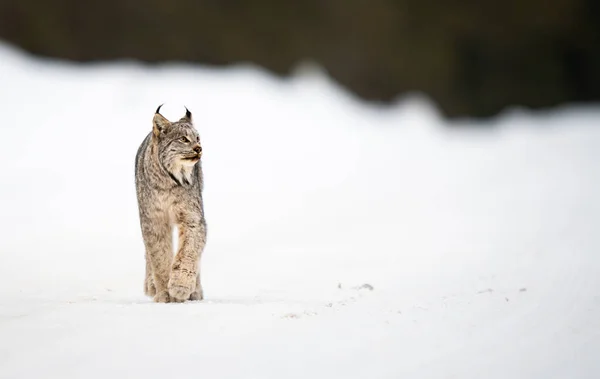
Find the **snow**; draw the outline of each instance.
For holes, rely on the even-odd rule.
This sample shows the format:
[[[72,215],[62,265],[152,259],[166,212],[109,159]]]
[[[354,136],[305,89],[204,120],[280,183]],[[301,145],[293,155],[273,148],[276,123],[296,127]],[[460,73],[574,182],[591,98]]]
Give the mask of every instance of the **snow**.
[[[250,65],[218,70],[186,65],[147,67],[129,62],[86,66],[32,58],[6,45],[0,45],[0,210],[0,378],[338,378],[596,378],[600,376],[600,254],[600,232],[599,108],[575,106],[535,113],[515,109],[491,121],[461,121],[450,127],[427,100],[414,95],[390,107],[361,103],[317,71],[305,70],[292,79],[280,80]],[[135,151],[150,128],[154,109],[165,101],[162,113],[171,120],[182,117],[185,105],[192,111],[203,142],[208,245],[201,261],[205,301],[180,304],[156,304],[143,295],[144,255],[137,213],[133,172]]]

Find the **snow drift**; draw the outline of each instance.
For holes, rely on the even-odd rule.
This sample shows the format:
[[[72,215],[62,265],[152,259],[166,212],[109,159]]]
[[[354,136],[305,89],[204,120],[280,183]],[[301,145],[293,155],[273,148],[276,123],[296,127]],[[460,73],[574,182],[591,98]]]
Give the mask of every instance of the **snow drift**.
[[[0,49],[0,228],[0,378],[208,377],[213,378],[594,378],[600,376],[600,254],[600,233],[599,109],[567,108],[541,114],[514,111],[483,126],[474,121],[449,128],[427,101],[414,97],[389,108],[359,102],[317,72],[282,82],[251,66],[220,70],[177,65],[150,68],[132,63],[81,66],[31,58],[4,45]],[[154,109],[165,101],[162,113],[171,120],[180,117],[186,104],[203,139],[206,208],[209,236],[201,267],[206,301],[181,304],[154,304],[142,294],[144,255],[137,215],[133,172],[135,151],[150,129]]]

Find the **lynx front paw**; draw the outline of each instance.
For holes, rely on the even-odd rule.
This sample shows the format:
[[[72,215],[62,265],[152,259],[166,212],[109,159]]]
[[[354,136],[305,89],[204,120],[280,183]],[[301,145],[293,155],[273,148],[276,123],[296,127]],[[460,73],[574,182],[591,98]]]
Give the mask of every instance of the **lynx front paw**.
[[[184,301],[188,299],[191,295],[192,291],[191,287],[182,286],[178,285],[170,285],[169,288],[169,295],[173,298],[180,301]]]
[[[159,303],[167,303],[171,302],[172,298],[171,300],[169,293],[166,291],[161,291],[154,296],[153,301]]]
[[[171,274],[171,276],[168,285],[169,295],[173,298],[182,301],[189,299],[191,295],[194,291],[196,286],[195,274],[193,274],[187,271],[179,269],[174,269]]]

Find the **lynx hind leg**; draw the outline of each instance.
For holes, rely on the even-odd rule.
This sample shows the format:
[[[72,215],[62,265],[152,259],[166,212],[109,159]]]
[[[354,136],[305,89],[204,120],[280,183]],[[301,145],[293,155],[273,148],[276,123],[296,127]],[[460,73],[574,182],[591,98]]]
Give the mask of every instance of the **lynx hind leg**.
[[[151,276],[147,276],[144,282],[144,294],[150,297],[154,297],[156,294],[156,288],[154,284],[153,278]]]
[[[200,281],[200,277],[199,272],[196,277],[196,287],[195,289],[191,294],[189,298],[190,301],[198,301],[203,300],[203,292]]]
[[[146,271],[144,283],[144,293],[148,296],[153,298],[156,294],[156,288],[154,282],[152,269],[149,257],[146,254]]]
[[[146,283],[152,283],[155,293],[153,300],[160,303],[166,303],[171,301],[167,288],[172,257],[172,250],[171,229],[167,218],[159,217],[149,218],[151,217],[142,217],[142,231],[147,253],[147,274],[151,273],[151,280],[147,279]],[[152,286],[148,285],[150,291]]]

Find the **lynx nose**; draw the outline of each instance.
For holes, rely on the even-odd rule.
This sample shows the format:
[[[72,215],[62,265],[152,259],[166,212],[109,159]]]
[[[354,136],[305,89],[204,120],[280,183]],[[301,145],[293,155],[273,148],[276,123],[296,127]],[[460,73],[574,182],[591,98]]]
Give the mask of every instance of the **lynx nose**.
[[[195,145],[193,149],[196,153],[200,154],[202,152],[202,148],[201,146],[197,144],[198,145]]]

